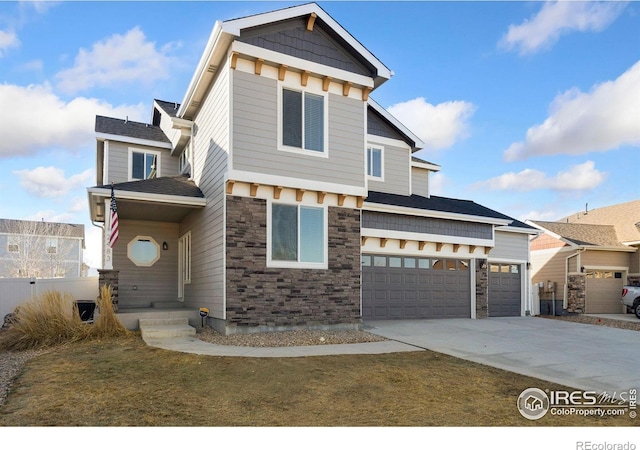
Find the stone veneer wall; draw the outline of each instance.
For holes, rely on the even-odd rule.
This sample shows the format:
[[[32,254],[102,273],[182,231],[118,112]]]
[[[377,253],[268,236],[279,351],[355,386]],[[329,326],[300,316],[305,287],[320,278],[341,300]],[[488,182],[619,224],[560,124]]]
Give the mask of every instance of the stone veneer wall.
[[[328,207],[328,270],[266,268],[267,246],[267,202],[263,199],[227,196],[226,223],[226,333],[292,329],[297,327],[318,328],[356,328],[361,321],[360,300],[360,211],[356,209]]]
[[[488,263],[486,259],[476,259],[476,318],[479,319],[488,317]]]
[[[119,310],[118,309],[118,294],[119,274],[119,270],[114,270],[98,269],[99,279],[99,289],[98,296],[100,295],[100,291],[103,285],[110,285],[112,289],[112,301],[115,311]]]
[[[583,275],[579,275],[569,275],[567,285],[567,312],[572,313],[577,313],[581,314],[585,312],[586,284],[586,277]]]

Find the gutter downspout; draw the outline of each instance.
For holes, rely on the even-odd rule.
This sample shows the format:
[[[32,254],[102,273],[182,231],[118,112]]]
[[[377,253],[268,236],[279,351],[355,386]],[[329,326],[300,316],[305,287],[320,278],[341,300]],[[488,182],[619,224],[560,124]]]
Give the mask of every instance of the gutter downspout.
[[[579,248],[575,253],[570,255],[565,258],[565,275],[564,279],[563,300],[563,309],[566,309],[568,306],[568,283],[569,263],[569,259],[578,256],[585,251],[585,248]],[[578,269],[579,271],[579,266]]]

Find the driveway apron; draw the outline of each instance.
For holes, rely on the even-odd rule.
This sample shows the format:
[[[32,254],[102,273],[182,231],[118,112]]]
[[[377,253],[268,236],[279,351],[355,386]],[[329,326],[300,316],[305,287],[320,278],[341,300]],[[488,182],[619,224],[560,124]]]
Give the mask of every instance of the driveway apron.
[[[372,333],[415,346],[578,389],[612,393],[640,387],[640,358],[637,353],[640,346],[640,332],[628,330],[532,317],[515,317],[511,318],[465,319],[453,319],[378,321],[366,322],[364,329]],[[530,386],[545,389],[541,382],[541,386]]]

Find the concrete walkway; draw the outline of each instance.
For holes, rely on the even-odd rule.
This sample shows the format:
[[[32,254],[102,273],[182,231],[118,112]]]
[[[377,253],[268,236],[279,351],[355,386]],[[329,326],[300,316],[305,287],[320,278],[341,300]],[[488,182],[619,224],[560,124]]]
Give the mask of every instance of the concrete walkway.
[[[453,356],[579,389],[613,393],[640,387],[640,358],[636,355],[640,345],[640,332],[628,330],[532,317],[511,318],[418,320],[414,321],[381,321],[368,323],[367,331],[395,340]],[[544,389],[544,383],[539,386],[530,386]]]

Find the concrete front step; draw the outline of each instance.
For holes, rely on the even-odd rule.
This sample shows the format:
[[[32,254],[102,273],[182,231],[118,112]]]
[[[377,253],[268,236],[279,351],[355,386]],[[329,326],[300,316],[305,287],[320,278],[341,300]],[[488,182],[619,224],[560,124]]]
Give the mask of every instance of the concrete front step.
[[[139,319],[139,327],[143,339],[150,338],[154,339],[161,338],[186,337],[193,336],[196,334],[196,329],[189,325],[189,320],[186,318],[162,318],[158,319]]]

